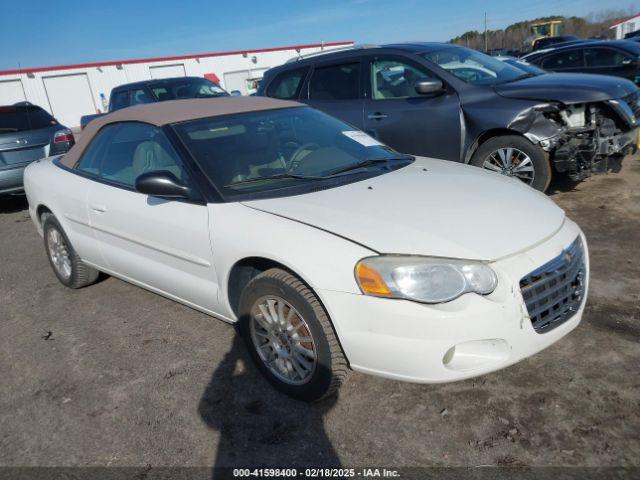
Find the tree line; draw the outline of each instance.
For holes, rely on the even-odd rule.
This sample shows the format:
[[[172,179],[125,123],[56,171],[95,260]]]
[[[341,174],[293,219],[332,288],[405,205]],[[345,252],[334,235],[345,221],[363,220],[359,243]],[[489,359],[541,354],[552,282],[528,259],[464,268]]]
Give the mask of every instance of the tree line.
[[[584,18],[573,16],[569,17],[555,16],[540,17],[532,20],[522,21],[512,24],[503,29],[487,30],[486,35],[487,50],[504,49],[518,51],[527,49],[531,44],[532,37],[531,24],[553,20],[561,20],[563,23],[560,31],[562,35],[573,35],[583,38],[612,38],[616,32],[608,27],[622,19],[633,15],[633,12],[620,10],[608,10],[592,14]],[[473,30],[451,39],[449,42],[480,50],[485,50],[485,32]]]

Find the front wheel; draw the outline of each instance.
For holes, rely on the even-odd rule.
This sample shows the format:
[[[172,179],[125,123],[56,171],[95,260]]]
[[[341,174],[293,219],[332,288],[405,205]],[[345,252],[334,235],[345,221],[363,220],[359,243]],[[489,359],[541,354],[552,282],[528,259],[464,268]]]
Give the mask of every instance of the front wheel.
[[[281,269],[273,268],[262,273],[251,280],[241,295],[239,329],[258,368],[273,386],[284,393],[299,400],[314,401],[329,396],[339,388],[348,374],[347,363],[327,314],[315,294],[297,277]]]
[[[498,173],[516,178],[535,189],[544,192],[550,184],[552,173],[551,167],[542,150],[525,138],[513,135],[492,138],[481,144],[471,158],[470,164],[479,167]]]
[[[59,281],[64,285],[70,288],[77,289],[93,284],[98,278],[99,272],[82,261],[73,248],[60,224],[55,217],[49,213],[45,213],[42,218],[45,248],[49,261],[54,272]]]

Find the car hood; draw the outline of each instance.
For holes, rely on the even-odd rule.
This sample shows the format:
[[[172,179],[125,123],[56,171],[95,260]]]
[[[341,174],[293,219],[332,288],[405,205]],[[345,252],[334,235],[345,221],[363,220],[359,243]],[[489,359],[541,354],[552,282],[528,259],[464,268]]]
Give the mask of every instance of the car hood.
[[[504,97],[541,101],[557,101],[569,104],[573,103],[596,102],[613,99],[619,99],[637,91],[637,87],[631,81],[617,77],[591,74],[576,74],[550,73],[508,83],[494,86],[495,92]]]
[[[563,224],[564,212],[547,197],[515,180],[471,166],[418,157],[414,163],[396,171],[340,187],[294,196],[242,202],[246,206],[293,220],[330,232],[360,244],[379,253],[414,254],[467,259],[494,260],[528,248],[553,235]]]

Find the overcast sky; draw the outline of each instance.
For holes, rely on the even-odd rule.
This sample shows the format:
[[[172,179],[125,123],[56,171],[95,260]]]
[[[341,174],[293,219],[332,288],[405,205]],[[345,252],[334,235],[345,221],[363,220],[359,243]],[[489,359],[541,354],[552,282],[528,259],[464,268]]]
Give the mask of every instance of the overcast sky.
[[[440,0],[436,1],[402,0],[337,0],[321,1],[299,0],[247,0],[232,2],[205,0],[68,0],[23,0],[13,3],[10,12],[6,7],[0,27],[0,69],[10,69],[76,63],[164,56],[280,46],[327,41],[353,40],[359,43],[375,43],[410,40],[445,41],[468,30],[483,28],[483,16],[486,9],[489,29],[502,28],[516,21],[549,15],[584,15],[604,9],[629,9],[639,2],[590,0]]]

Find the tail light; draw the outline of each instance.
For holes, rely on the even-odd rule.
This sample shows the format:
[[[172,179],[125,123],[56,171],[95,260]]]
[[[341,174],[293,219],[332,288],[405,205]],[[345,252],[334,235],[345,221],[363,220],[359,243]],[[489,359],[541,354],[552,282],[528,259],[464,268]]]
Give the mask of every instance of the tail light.
[[[64,129],[59,131],[54,134],[53,143],[57,143],[74,142],[75,140],[72,131],[68,129]]]

